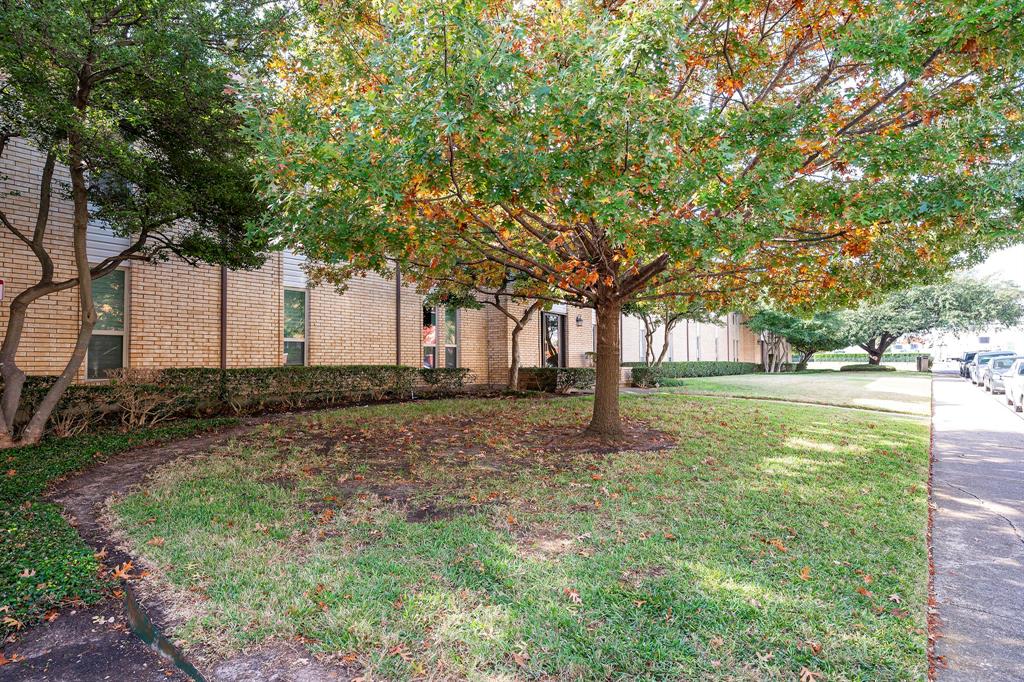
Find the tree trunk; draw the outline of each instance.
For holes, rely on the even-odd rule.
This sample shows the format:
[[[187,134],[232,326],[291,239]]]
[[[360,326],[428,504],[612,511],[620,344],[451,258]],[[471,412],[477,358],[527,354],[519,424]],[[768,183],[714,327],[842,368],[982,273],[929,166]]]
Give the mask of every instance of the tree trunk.
[[[617,302],[599,303],[596,308],[597,318],[596,380],[592,418],[587,429],[589,433],[603,437],[614,437],[623,434],[619,413],[620,356],[620,327],[621,303]]]
[[[74,205],[73,224],[73,244],[78,284],[81,320],[78,334],[73,352],[63,371],[48,391],[30,419],[19,440],[20,445],[36,444],[41,440],[50,417],[67,388],[73,380],[85,357],[97,317],[93,303],[91,282],[92,278],[87,249],[87,242],[89,215],[87,184],[85,178],[85,163],[81,151],[81,141],[75,132],[70,137],[70,160],[69,167],[72,184],[72,196]]]
[[[0,350],[0,374],[3,380],[3,391],[0,397],[0,449],[15,445],[15,421],[27,375],[17,366],[16,357],[21,341],[28,310],[31,303],[60,289],[58,285],[53,284],[54,266],[43,242],[47,228],[52,190],[52,181],[56,160],[55,152],[49,151],[40,176],[39,200],[30,247],[40,264],[40,278],[38,282],[15,296],[11,302],[7,326]]]
[[[801,371],[806,370],[808,364],[815,351],[810,351],[802,353],[799,361],[794,370],[798,372]]]
[[[513,328],[511,336],[511,352],[509,374],[508,380],[510,389],[514,390],[518,390],[518,381],[520,365],[519,346],[519,335],[523,328],[517,324]]]
[[[668,352],[670,345],[670,340],[671,334],[678,322],[679,318],[674,319],[674,320],[666,318],[663,328],[664,329],[663,344],[660,354],[654,364],[657,368],[661,366]]]
[[[535,311],[539,309],[543,304],[541,301],[536,301],[528,307],[525,312],[514,324],[511,336],[511,351],[509,375],[509,388],[513,390],[517,390],[520,365],[520,356],[519,335],[528,323]],[[499,310],[508,314],[508,312],[499,308]]]
[[[870,340],[868,343],[859,344],[859,347],[866,351],[868,355],[868,363],[871,365],[880,365],[883,356],[885,352],[895,339],[891,339],[887,336],[881,336]]]

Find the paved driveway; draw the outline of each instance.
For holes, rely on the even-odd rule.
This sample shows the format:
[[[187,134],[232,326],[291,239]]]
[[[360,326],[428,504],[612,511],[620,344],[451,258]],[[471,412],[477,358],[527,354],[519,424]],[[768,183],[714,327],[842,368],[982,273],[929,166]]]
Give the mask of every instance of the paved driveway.
[[[936,677],[939,682],[1024,681],[1024,419],[1007,409],[1002,396],[992,396],[954,374],[936,373],[934,380],[934,452],[933,487],[934,519],[933,534],[934,584],[940,621],[935,652],[941,658]]]

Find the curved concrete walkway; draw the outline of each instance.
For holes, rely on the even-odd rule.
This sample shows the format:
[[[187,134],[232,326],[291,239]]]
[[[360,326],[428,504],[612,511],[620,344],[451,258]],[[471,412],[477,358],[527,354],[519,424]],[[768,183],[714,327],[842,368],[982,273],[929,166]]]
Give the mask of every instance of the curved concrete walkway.
[[[1006,408],[1003,396],[992,396],[953,373],[940,373],[934,377],[933,452],[933,519],[932,544],[935,573],[933,584],[938,618],[935,679],[941,682],[1024,681],[1024,419]]]

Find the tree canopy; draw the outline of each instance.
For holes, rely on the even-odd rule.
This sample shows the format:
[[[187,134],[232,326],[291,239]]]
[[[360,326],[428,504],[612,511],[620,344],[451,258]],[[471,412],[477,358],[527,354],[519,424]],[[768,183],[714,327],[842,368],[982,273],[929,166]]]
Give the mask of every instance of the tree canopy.
[[[310,6],[302,30],[285,42],[274,65],[275,78],[254,97],[252,128],[261,150],[267,193],[276,217],[269,229],[317,258],[379,269],[407,259],[454,271],[469,262],[517,272],[581,305],[594,306],[598,316],[598,381],[592,430],[617,432],[618,314],[627,302],[669,296],[699,299],[710,309],[726,308],[739,296],[768,295],[782,307],[839,305],[975,258],[991,247],[1018,237],[1014,221],[1020,215],[1021,83],[1024,8],[1012,0],[936,1],[906,4],[863,0],[751,0],[744,2],[546,2],[360,0]]]
[[[1024,292],[1012,284],[962,277],[943,283],[919,286],[893,292],[877,301],[863,303],[858,307],[843,314],[844,325],[851,340],[866,350],[871,364],[878,364],[888,348],[902,335],[935,332],[958,334],[981,331],[992,326],[1012,327],[1020,323],[1024,317]]]
[[[37,216],[31,224],[20,222],[0,209],[0,223],[38,262],[39,280],[13,297],[0,356],[4,384],[0,424],[0,446],[12,444],[24,377],[15,360],[29,306],[43,297],[77,287],[82,321],[75,347],[64,369],[30,419],[21,436],[23,443],[38,440],[53,407],[77,372],[87,350],[96,316],[89,284],[129,260],[158,260],[174,254],[194,263],[203,261],[244,268],[261,265],[266,239],[248,228],[264,211],[255,189],[252,143],[243,134],[238,106],[238,81],[261,74],[273,35],[268,29],[280,28],[283,14],[258,0],[11,0],[0,0],[0,22],[4,33],[0,53],[0,156],[15,137],[26,140],[46,156],[36,192]],[[73,205],[73,262],[62,263],[49,224],[53,191],[69,194]],[[85,238],[91,222],[130,239],[123,252],[91,264]],[[62,165],[71,181],[66,189],[53,178]]]
[[[837,312],[821,312],[809,317],[805,317],[766,308],[758,311],[746,322],[747,327],[759,334],[769,332],[783,338],[800,356],[796,369],[800,370],[805,369],[812,356],[818,352],[833,350],[844,347],[853,342],[842,314]]]

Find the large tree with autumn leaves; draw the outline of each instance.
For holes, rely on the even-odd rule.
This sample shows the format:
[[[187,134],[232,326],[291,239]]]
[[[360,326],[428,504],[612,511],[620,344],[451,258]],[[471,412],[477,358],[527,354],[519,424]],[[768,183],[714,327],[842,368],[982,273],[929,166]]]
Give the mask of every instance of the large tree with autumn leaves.
[[[590,430],[603,435],[620,432],[617,397],[620,311],[626,302],[673,296],[702,300],[708,309],[724,308],[755,291],[785,307],[840,303],[941,271],[1015,238],[1013,222],[1020,214],[1024,8],[1015,0],[662,0],[640,1],[340,0],[309,5],[304,28],[283,43],[274,80],[254,95],[252,123],[275,216],[271,230],[317,259],[371,269],[412,261],[442,272],[481,263],[516,272],[598,312],[597,387]]]

